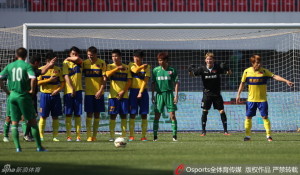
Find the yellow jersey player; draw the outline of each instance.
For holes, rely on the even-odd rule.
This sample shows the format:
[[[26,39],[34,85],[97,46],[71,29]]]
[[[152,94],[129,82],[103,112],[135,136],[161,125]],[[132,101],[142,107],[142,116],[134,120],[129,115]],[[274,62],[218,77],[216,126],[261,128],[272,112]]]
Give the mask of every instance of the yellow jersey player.
[[[274,74],[268,70],[262,67],[261,58],[259,55],[253,55],[250,59],[252,66],[244,70],[244,71],[238,91],[236,99],[236,103],[240,103],[240,95],[246,83],[248,84],[248,88],[249,92],[246,107],[246,117],[245,124],[246,136],[243,141],[250,141],[251,130],[252,124],[252,117],[256,115],[256,110],[258,108],[263,119],[264,126],[266,130],[267,141],[272,141],[271,132],[271,126],[270,121],[268,118],[268,112],[267,93],[266,95],[267,89],[267,80],[270,78],[276,79],[274,80],[285,82],[289,86],[293,86],[294,83],[287,80],[279,76]]]
[[[85,79],[85,88],[84,109],[87,114],[86,123],[87,141],[96,141],[97,134],[99,126],[100,116],[100,112],[105,112],[104,96],[104,92],[106,81],[105,70],[106,72],[106,64],[104,60],[97,58],[97,48],[90,46],[87,51],[87,55],[88,59],[84,60],[83,65],[83,72]],[[93,116],[94,116],[93,129],[93,136],[91,133],[91,129]]]
[[[107,67],[106,76],[111,79],[110,80],[110,90],[108,106],[108,112],[110,115],[110,127],[109,125],[111,139],[110,137],[109,141],[114,141],[114,131],[116,123],[116,118],[119,113],[121,120],[122,137],[126,137],[126,131],[127,121],[126,117],[128,113],[128,90],[131,84],[131,74],[129,69],[127,65],[123,64],[121,61],[121,51],[117,49],[116,49],[112,51],[112,57],[113,63],[108,65]]]
[[[37,78],[38,80],[38,84],[40,87],[40,107],[39,111],[40,115],[39,125],[41,141],[45,140],[44,139],[44,132],[46,124],[46,120],[50,113],[51,112],[52,119],[53,135],[53,141],[59,141],[57,138],[58,134],[59,124],[58,116],[62,116],[62,109],[61,98],[59,92],[64,88],[65,84],[65,82],[62,76],[62,72],[61,68],[53,65],[48,70],[45,74],[41,75]],[[56,58],[55,54],[51,51],[46,54],[46,58],[47,64],[49,64],[51,60]],[[38,69],[44,69],[44,66],[42,66],[42,67]]]
[[[76,141],[81,141],[80,135],[81,127],[82,104],[82,60],[79,56],[80,51],[77,47],[73,46],[70,50],[69,52],[69,56],[71,56],[64,60],[63,65],[63,74],[66,84],[65,88],[64,103],[64,112],[66,116],[66,125],[67,141],[72,141],[71,135],[72,121],[72,115],[74,114],[75,121],[76,135],[77,136]]]
[[[147,129],[147,115],[149,112],[149,96],[147,88],[148,81],[150,77],[150,65],[141,63],[143,58],[144,58],[144,52],[140,50],[136,50],[138,51],[135,51],[133,56],[134,62],[129,64],[129,68],[131,72],[132,76],[132,83],[130,88],[129,101],[129,111],[130,115],[129,126],[130,134],[129,141],[133,141],[135,138],[134,139],[135,118],[137,114],[140,114],[142,119],[142,135],[141,140],[143,141],[147,141],[146,135]]]

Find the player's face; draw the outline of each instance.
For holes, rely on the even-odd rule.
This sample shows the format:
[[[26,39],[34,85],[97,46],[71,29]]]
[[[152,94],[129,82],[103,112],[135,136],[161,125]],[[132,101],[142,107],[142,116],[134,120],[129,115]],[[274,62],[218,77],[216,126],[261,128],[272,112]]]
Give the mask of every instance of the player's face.
[[[91,59],[95,59],[96,58],[96,54],[93,53],[89,51],[87,53],[88,58]]]
[[[134,61],[136,64],[140,64],[141,62],[141,58],[139,57],[134,56]]]
[[[72,50],[70,53],[70,57],[78,57],[79,55],[77,52]]]
[[[121,56],[115,53],[112,54],[112,59],[115,64],[119,64],[121,61]]]
[[[252,65],[255,71],[259,70],[261,66],[261,62],[257,60],[253,63],[252,64]]]
[[[167,65],[167,61],[163,59],[159,58],[158,61],[159,65],[163,67],[165,67]]]
[[[205,61],[208,67],[212,67],[214,64],[214,59],[211,57],[206,57]]]

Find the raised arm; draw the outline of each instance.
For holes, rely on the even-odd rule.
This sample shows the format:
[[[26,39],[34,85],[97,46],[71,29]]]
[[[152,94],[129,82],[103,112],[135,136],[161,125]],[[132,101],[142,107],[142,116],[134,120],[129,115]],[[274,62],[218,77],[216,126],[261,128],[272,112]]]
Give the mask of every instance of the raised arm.
[[[133,73],[137,73],[141,71],[141,69],[147,69],[148,65],[149,64],[143,64],[143,65],[136,67],[132,67],[131,70]]]

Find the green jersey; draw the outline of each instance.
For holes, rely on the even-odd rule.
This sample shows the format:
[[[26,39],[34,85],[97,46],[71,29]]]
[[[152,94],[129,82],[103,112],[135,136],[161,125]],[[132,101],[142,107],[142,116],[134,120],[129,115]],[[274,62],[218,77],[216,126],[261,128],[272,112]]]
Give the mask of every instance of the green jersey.
[[[8,89],[11,91],[21,94],[26,94],[31,88],[29,79],[34,78],[35,78],[35,74],[31,65],[22,60],[17,60],[7,65],[4,69],[0,74],[0,78],[3,79],[7,78],[8,82]]]
[[[177,71],[173,68],[169,66],[168,67],[165,71],[161,66],[160,66],[153,68],[152,76],[152,80],[156,85],[156,90],[159,94],[160,92],[173,91],[174,89],[175,83],[178,82],[178,78]]]

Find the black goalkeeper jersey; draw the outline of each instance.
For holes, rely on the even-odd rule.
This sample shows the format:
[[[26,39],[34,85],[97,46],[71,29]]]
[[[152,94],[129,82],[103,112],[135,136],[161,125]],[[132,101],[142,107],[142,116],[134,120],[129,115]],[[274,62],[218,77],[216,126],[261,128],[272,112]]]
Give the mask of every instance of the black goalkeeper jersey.
[[[202,66],[194,70],[194,75],[197,76],[201,76],[202,78],[204,88],[203,90],[206,95],[220,95],[221,87],[221,83],[220,74],[225,74],[226,72],[225,70],[221,68],[218,64],[214,64],[214,66],[211,70],[211,72],[206,66]]]

